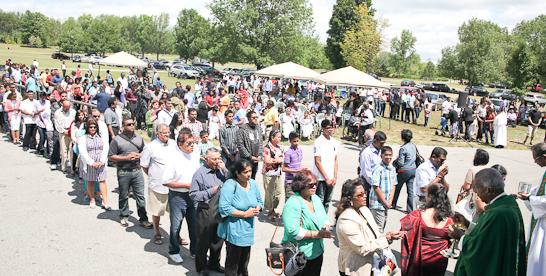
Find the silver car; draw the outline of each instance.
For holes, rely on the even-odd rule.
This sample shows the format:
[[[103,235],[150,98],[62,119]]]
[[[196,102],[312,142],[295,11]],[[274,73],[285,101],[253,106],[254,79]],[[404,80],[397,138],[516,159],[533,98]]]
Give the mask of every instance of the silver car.
[[[195,70],[194,70],[189,66],[185,64],[176,64],[171,67],[171,68],[169,75],[180,78],[197,78],[201,75]]]

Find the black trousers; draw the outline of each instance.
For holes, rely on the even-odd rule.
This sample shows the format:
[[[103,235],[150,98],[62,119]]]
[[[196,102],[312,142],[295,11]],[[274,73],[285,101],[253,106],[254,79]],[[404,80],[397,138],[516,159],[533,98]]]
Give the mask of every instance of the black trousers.
[[[195,264],[197,272],[208,269],[213,270],[220,266],[220,257],[221,249],[225,240],[217,236],[217,230],[218,224],[211,219],[212,215],[207,204],[199,201],[196,212],[196,228],[197,234]],[[210,257],[207,265],[207,253],[210,249]]]
[[[25,133],[23,141],[23,148],[29,148],[35,149],[37,144],[36,137],[37,128],[36,124],[25,124]]]
[[[316,258],[312,260],[307,260],[307,262],[305,266],[300,272],[295,275],[298,276],[320,276],[323,260],[323,253]]]
[[[465,140],[471,140],[469,139],[471,138],[469,129],[470,125],[474,122],[471,121],[465,121]]]
[[[234,245],[227,241],[226,242],[226,251],[225,272],[225,276],[248,276],[248,267],[250,256],[250,252],[251,248],[250,246],[246,247],[241,247]]]
[[[484,130],[484,122],[483,120],[485,119],[484,117],[480,117],[482,120],[483,121],[478,121],[478,132],[476,140],[477,138],[477,140],[481,140],[483,138]]]

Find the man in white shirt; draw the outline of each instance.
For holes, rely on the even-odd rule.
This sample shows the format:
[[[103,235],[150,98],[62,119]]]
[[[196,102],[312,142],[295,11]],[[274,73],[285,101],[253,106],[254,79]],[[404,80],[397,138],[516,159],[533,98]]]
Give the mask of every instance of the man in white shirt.
[[[106,80],[104,80],[102,81],[102,85],[105,89],[105,92],[109,94],[112,98],[114,95],[114,93],[112,89],[108,84]]]
[[[154,74],[153,76],[152,83],[155,87],[157,80],[158,82],[158,79],[160,76],[158,72],[156,71],[158,70],[154,70]]]
[[[95,78],[93,70],[93,64],[91,63],[89,63],[88,68],[88,72],[89,76],[93,77],[91,78],[93,79]]]
[[[36,59],[34,59],[33,64],[33,65],[37,70],[39,66],[39,64]]]
[[[121,76],[118,78],[116,83],[118,82],[122,82],[121,83],[124,89],[128,89],[128,80],[129,79],[125,78],[125,73],[121,73]]]
[[[29,148],[36,149],[36,132],[35,111],[34,92],[30,91],[27,94],[28,98],[21,103],[20,110],[23,115],[23,119],[25,124],[25,133],[23,141],[23,150],[28,152]]]
[[[416,169],[415,179],[416,195],[418,196],[418,200],[414,200],[414,211],[422,204],[426,203],[426,195],[428,186],[436,183],[441,184],[445,186],[448,191],[449,189],[449,184],[445,176],[448,174],[449,170],[448,165],[441,169],[440,168],[446,160],[447,152],[446,150],[440,147],[435,147],[432,152],[430,158],[427,160]]]
[[[448,97],[442,104],[442,116],[446,117],[446,119],[449,112],[449,109],[451,106],[450,98]]]
[[[374,115],[372,110],[369,104],[365,103],[363,106],[364,110],[364,115],[360,116],[362,117],[361,127],[359,129],[359,145],[361,146],[366,142],[364,139],[364,133],[367,129],[371,129],[373,127],[374,119]]]
[[[163,216],[167,208],[167,204],[169,191],[168,187],[163,185],[162,180],[163,172],[167,163],[171,157],[172,153],[176,150],[176,141],[169,139],[170,133],[169,126],[164,124],[159,124],[156,128],[156,132],[158,139],[154,140],[144,147],[140,160],[140,164],[143,170],[148,176],[148,214],[152,214],[152,220],[155,234],[154,239],[154,244],[162,244],[162,239],[159,226],[161,216]]]
[[[47,123],[52,125],[49,118],[43,116],[43,113],[46,112],[50,115],[50,102],[47,98],[46,93],[40,93],[40,100],[34,102],[36,128],[39,134],[39,140],[37,149],[37,153],[47,155],[49,155],[49,151],[45,151],[44,145],[47,137]]]
[[[332,120],[323,120],[321,123],[323,134],[318,138],[316,140],[313,145],[314,153],[314,163],[313,172],[316,177],[317,183],[317,188],[316,193],[320,198],[324,206],[326,213],[328,213],[329,205],[333,192],[334,186],[336,185],[338,173],[338,160],[337,156],[338,152],[339,142],[335,139],[332,136],[334,130]]]
[[[170,234],[169,258],[178,264],[184,261],[180,255],[179,236],[182,222],[185,218],[188,226],[190,241],[190,252],[191,256],[195,256],[196,244],[196,207],[193,201],[189,195],[189,191],[193,175],[200,166],[200,156],[198,151],[194,150],[194,140],[190,130],[183,128],[177,139],[177,147],[166,164],[161,183],[170,189],[168,199],[171,223]]]
[[[21,71],[18,64],[16,64],[13,68],[12,66],[11,77],[14,83],[19,84],[20,84],[21,79],[22,75],[21,76]]]
[[[165,109],[159,113],[158,119],[158,123],[161,124],[170,125],[173,117],[174,115],[177,111],[176,110],[172,108],[172,101],[169,97],[169,99],[167,99],[165,105]]]

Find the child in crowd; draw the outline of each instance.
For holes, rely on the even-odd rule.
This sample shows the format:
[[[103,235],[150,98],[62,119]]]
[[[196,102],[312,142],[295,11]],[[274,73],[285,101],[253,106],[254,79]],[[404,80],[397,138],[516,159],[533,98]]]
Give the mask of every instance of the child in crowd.
[[[289,136],[290,146],[288,150],[285,153],[282,171],[286,173],[285,178],[285,203],[293,193],[292,188],[291,190],[292,181],[295,175],[302,170],[301,164],[303,159],[303,153],[302,149],[298,147],[299,145],[300,139],[299,135],[295,132],[291,132]]]
[[[391,208],[394,196],[395,185],[397,185],[397,177],[394,166],[390,165],[392,158],[392,148],[388,146],[381,147],[381,155],[382,163],[375,168],[372,173],[372,189],[370,193],[370,209],[378,226],[381,233],[383,233],[387,222],[387,211]]]
[[[206,151],[210,148],[214,147],[214,144],[208,140],[208,135],[207,131],[204,130],[200,132],[200,137],[201,141],[198,145],[198,147],[200,155],[200,164],[203,165],[204,165],[206,159],[205,158]]]

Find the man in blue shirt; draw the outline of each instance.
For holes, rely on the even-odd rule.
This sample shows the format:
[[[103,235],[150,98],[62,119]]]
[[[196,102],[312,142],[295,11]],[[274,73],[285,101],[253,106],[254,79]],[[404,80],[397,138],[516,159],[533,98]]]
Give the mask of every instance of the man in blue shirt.
[[[234,106],[237,111],[234,117],[233,121],[233,125],[238,126],[244,124],[246,115],[245,109],[241,107],[240,101],[236,101],[234,104]]]
[[[409,118],[410,112],[412,116],[412,121],[410,122],[415,122],[414,104],[416,99],[412,93],[408,91],[407,97],[406,108],[406,114],[405,121],[409,123],[410,123]]]
[[[94,100],[95,95],[98,93],[98,86],[96,80],[95,82],[94,80],[92,85],[88,90],[89,96],[91,99],[90,103],[91,102],[93,104],[97,104],[97,100]]]
[[[161,89],[163,88],[163,84],[160,79],[160,77],[158,77],[155,85]]]
[[[378,131],[374,136],[372,144],[363,151],[360,158],[360,169],[361,167],[360,175],[364,178],[365,182],[365,189],[367,194],[367,198],[369,198],[369,194],[371,189],[372,179],[372,175],[373,171],[377,166],[381,164],[382,160],[380,150],[386,142],[387,138],[386,134],[382,131]],[[370,201],[368,199],[367,204],[369,208]]]
[[[106,109],[109,107],[108,102],[108,100],[112,97],[107,93],[105,91],[105,87],[101,86],[100,88],[100,92],[95,95],[92,99],[97,101],[97,108],[100,112],[102,116],[103,115]]]
[[[29,91],[36,92],[37,88],[36,83],[36,81],[33,76],[34,76],[34,69],[32,70],[33,72],[31,73],[27,72],[26,89],[27,93]]]
[[[60,84],[61,84],[63,79],[60,75],[59,71],[57,70],[55,70],[55,75],[51,78],[51,82],[55,84],[55,85]]]
[[[191,86],[187,85],[186,88],[186,92],[184,96],[184,100],[185,98],[188,102],[188,106],[189,108],[193,108],[193,105],[195,100],[195,96],[192,92],[191,94]]]

